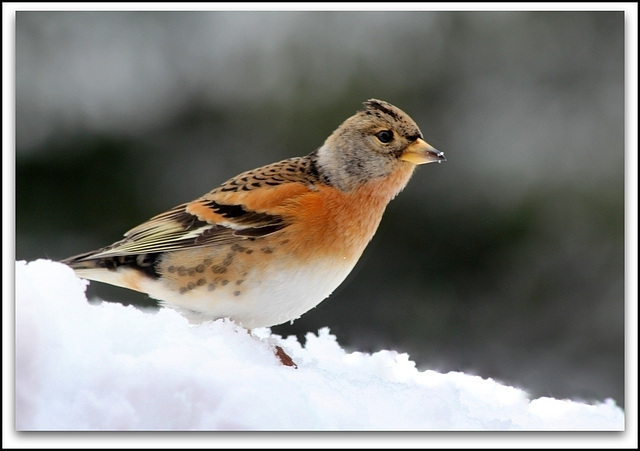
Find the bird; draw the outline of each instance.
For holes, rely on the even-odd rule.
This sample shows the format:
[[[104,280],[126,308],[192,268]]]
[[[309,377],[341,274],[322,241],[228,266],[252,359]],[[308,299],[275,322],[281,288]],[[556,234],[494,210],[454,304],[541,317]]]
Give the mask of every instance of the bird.
[[[320,147],[305,156],[290,158],[241,173],[198,198],[159,214],[126,232],[123,239],[103,248],[61,260],[80,277],[145,293],[195,322],[227,318],[247,329],[270,327],[295,320],[327,298],[345,279],[355,266],[377,229],[388,203],[404,189],[418,165],[446,161],[445,155],[426,142],[417,124],[402,110],[386,101],[370,99],[363,103],[363,107],[337,127]]]

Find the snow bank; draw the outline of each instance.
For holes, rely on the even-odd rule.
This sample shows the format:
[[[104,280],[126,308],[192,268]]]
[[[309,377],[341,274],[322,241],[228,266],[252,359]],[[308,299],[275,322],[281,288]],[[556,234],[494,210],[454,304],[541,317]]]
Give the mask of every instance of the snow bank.
[[[114,303],[88,304],[85,294],[86,282],[77,278],[65,265],[43,260],[16,263],[16,430],[612,430],[624,430],[624,413],[611,399],[597,405],[548,398],[530,399],[524,391],[475,376],[451,372],[418,371],[407,355],[385,350],[370,354],[345,352],[326,328],[308,336],[304,347],[294,337],[282,338],[263,328],[253,336],[230,322],[222,320],[193,325],[169,308],[151,313]],[[280,344],[296,361],[298,369],[282,366],[273,354],[273,344]]]

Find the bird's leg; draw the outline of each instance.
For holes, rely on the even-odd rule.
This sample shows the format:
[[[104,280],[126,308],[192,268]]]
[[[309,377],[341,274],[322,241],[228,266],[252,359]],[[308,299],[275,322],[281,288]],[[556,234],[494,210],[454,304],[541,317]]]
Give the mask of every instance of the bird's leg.
[[[284,350],[281,346],[275,344],[275,354],[276,356],[284,366],[289,366],[297,369],[298,368],[296,364],[293,360]],[[254,335],[250,329],[247,329],[247,331],[252,337],[259,338]]]
[[[275,347],[275,353],[283,365],[293,367],[297,369],[297,366],[290,356],[279,346],[277,344]]]

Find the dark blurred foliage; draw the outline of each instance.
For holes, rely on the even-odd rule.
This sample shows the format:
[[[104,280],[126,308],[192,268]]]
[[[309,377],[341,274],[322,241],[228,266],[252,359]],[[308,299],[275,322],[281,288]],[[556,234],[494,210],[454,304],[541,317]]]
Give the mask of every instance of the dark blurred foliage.
[[[408,353],[421,369],[465,371],[523,387],[533,395],[595,400],[611,397],[624,406],[624,17],[623,12],[421,12],[18,12],[16,32],[16,259],[60,258],[108,245],[130,228],[160,212],[199,196],[240,171],[312,151],[367,98],[377,97],[398,105],[415,119],[429,142],[447,155],[447,163],[420,167],[406,190],[390,204],[379,231],[352,274],[331,297],[293,323],[272,328],[275,333],[300,337],[327,325],[347,349],[367,351],[389,348]],[[92,282],[88,293],[106,300],[153,307],[155,302],[140,294]]]

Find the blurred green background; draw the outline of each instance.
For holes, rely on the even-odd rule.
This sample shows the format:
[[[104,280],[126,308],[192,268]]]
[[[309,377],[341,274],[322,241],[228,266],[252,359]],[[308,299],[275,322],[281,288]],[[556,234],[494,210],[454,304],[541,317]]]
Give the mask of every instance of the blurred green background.
[[[393,102],[415,119],[429,143],[446,153],[447,163],[420,167],[403,193],[390,204],[379,230],[354,272],[330,298],[292,324],[273,328],[274,333],[299,336],[327,325],[348,350],[373,351],[386,347],[409,353],[420,369],[475,373],[527,389],[532,395],[589,400],[612,398],[624,405],[624,13],[611,12],[24,12],[16,14],[16,260],[58,259],[113,243],[128,229],[173,206],[198,197],[235,174],[274,161],[311,152],[366,99],[373,97]],[[112,301],[154,306],[146,296],[93,282],[88,294]]]

